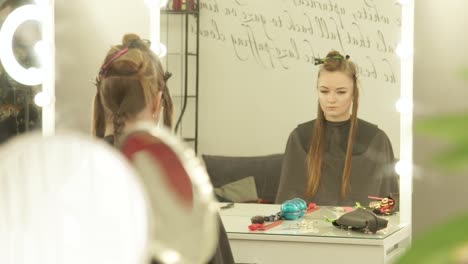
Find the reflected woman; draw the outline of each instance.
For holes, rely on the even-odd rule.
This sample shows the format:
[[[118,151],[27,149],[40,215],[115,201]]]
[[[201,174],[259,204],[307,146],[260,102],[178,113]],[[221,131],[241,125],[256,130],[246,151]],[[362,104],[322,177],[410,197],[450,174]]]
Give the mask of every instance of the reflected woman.
[[[280,180],[276,203],[281,203],[286,200],[299,197],[322,206],[354,206],[357,201],[366,206],[369,202],[369,196],[387,197],[390,193],[394,198],[398,199],[399,188],[397,176],[394,171],[395,159],[390,141],[386,134],[375,125],[358,118],[359,93],[356,64],[336,51],[330,51],[324,59],[317,59],[315,64],[320,64],[317,84],[318,104],[317,119],[298,125],[291,133],[287,142]]]

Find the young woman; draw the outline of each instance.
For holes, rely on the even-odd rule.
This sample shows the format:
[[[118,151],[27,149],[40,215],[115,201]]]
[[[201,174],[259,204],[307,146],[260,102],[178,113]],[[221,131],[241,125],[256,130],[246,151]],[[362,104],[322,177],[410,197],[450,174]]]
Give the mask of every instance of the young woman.
[[[296,196],[321,205],[346,206],[353,206],[357,201],[364,205],[369,203],[368,196],[386,197],[390,194],[397,198],[399,190],[397,177],[394,171],[395,159],[391,144],[386,134],[375,125],[357,118],[359,95],[357,69],[354,63],[349,60],[349,56],[344,57],[338,51],[330,51],[324,59],[317,60],[317,64],[321,64],[318,75],[317,90],[319,104],[316,119],[299,125],[292,131],[287,142],[277,198],[277,204]]]
[[[122,44],[112,47],[107,54],[96,81],[97,91],[94,101],[93,134],[98,137],[106,139],[111,144],[120,145],[123,134],[136,128],[137,123],[147,121],[157,123],[162,112],[163,122],[168,128],[172,129],[172,117],[173,105],[166,82],[170,75],[164,72],[160,60],[149,48],[149,44],[134,34],[128,34],[123,37]],[[223,225],[220,220],[220,229],[217,249],[209,264],[233,264],[234,262],[228,239]],[[199,241],[204,241],[202,236]],[[155,259],[154,264],[159,263]]]

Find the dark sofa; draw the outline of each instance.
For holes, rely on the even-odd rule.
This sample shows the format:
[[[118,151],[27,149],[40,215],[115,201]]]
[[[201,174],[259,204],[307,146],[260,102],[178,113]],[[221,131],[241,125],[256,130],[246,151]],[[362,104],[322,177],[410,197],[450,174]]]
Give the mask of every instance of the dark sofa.
[[[220,187],[224,185],[241,179],[250,176],[254,176],[258,196],[263,202],[274,203],[278,187],[283,157],[283,154],[272,154],[272,155],[245,157],[222,156],[210,155],[201,155],[206,166],[207,171],[214,187]]]

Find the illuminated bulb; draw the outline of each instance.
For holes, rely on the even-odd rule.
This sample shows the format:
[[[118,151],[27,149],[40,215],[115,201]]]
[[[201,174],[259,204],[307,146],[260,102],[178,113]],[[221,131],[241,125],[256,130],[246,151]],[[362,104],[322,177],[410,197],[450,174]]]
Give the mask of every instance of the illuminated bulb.
[[[152,44],[151,46],[151,50],[160,58],[162,58],[166,56],[167,54],[167,50],[166,46],[162,43],[161,44],[160,42],[159,47],[155,44]]]
[[[398,112],[402,114],[412,113],[413,105],[411,101],[405,98],[401,98],[396,102],[395,106]]]
[[[46,92],[38,92],[34,98],[34,103],[40,107],[44,107],[50,104],[51,104],[52,100],[50,95]]]
[[[406,161],[400,160],[395,165],[395,171],[398,175],[402,176],[406,176],[411,175],[412,169],[412,164]]]
[[[181,257],[179,253],[175,251],[171,250],[166,250],[163,254],[162,252],[161,260],[165,263],[171,264],[173,263],[177,263],[180,261]]]
[[[46,45],[44,41],[41,40],[39,41],[34,45],[34,49],[37,54],[40,54],[46,52]]]
[[[397,45],[396,52],[396,53],[400,58],[401,59],[405,59],[409,58],[412,54],[412,49],[406,45],[401,43]]]
[[[168,1],[169,0],[144,0],[145,4],[149,7],[152,8],[150,7],[154,7],[158,5],[159,5],[160,8],[165,7],[167,5]]]

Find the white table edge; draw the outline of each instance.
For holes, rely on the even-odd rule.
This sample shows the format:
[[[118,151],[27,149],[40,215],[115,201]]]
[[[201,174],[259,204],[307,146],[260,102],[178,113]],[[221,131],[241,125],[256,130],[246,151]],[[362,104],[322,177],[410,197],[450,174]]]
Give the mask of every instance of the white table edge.
[[[406,237],[411,234],[409,234],[410,230],[409,226],[404,226],[387,237],[380,239],[355,238],[343,237],[319,236],[290,235],[272,234],[266,234],[258,232],[244,233],[236,233],[228,232],[227,234],[229,239],[246,240],[280,241],[299,242],[329,243],[330,244],[344,244],[367,245],[384,246],[388,245],[390,246],[402,240],[402,238]]]

